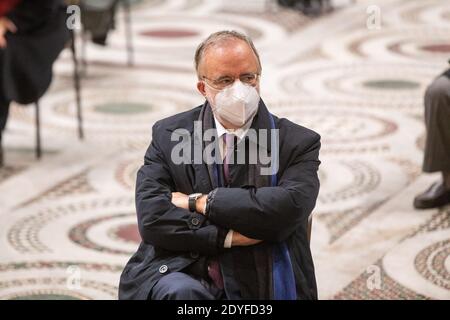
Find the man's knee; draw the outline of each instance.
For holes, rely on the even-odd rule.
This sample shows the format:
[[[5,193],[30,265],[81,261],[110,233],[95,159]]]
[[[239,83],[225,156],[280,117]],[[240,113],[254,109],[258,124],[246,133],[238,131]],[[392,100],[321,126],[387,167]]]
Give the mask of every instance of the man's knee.
[[[151,296],[152,300],[198,300],[213,299],[213,297],[203,285],[197,280],[184,273],[179,272],[175,272],[161,278],[152,290]]]

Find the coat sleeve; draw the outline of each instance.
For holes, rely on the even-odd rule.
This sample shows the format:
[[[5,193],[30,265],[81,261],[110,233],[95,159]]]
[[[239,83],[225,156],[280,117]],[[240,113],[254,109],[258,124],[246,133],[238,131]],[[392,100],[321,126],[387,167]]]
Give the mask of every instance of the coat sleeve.
[[[138,172],[136,190],[136,204],[139,232],[144,242],[167,250],[178,251],[189,251],[207,255],[213,255],[217,253],[219,248],[220,236],[223,230],[212,224],[204,225],[206,219],[203,215],[177,207],[171,203],[171,194],[175,187],[168,164],[154,136],[159,130],[156,123],[153,129],[153,140],[147,151],[144,164]]]
[[[209,218],[214,224],[237,231],[242,234],[251,238],[274,242],[279,242],[284,240],[302,224],[306,225],[307,220],[315,205],[319,189],[319,181],[317,173],[320,162],[318,158],[320,146],[320,136],[316,135],[313,143],[304,151],[293,157],[281,176],[276,187],[266,187],[245,189],[241,188],[217,188],[209,206]]]

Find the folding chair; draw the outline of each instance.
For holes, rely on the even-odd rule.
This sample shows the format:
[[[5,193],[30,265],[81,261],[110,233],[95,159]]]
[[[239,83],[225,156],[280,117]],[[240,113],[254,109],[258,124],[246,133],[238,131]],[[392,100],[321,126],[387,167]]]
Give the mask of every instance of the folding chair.
[[[72,54],[72,58],[74,66],[73,76],[75,92],[76,96],[77,118],[78,126],[78,135],[80,140],[84,139],[83,123],[81,103],[81,88],[79,70],[79,65],[77,55],[75,33],[72,29],[71,34],[70,47]],[[40,126],[41,122],[40,117],[40,105],[38,100],[35,104],[35,118],[36,140],[36,145],[35,150],[36,156],[39,160],[42,156],[41,137],[41,130]]]

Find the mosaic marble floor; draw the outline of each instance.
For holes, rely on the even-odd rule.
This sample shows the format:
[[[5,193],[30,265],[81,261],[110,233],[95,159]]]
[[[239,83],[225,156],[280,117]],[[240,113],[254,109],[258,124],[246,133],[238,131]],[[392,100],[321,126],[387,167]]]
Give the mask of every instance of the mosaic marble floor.
[[[295,12],[278,9],[268,1],[147,0],[134,3],[132,11],[136,54],[134,67],[126,67],[126,44],[121,15],[107,47],[86,46],[88,65],[83,81],[83,99],[86,139],[81,142],[77,140],[73,85],[71,81],[72,66],[69,52],[63,52],[55,67],[55,78],[51,89],[42,101],[44,157],[40,162],[34,159],[34,109],[14,105],[5,136],[6,167],[0,170],[0,299],[116,299],[120,271],[139,243],[134,208],[134,186],[136,173],[150,139],[152,124],[158,119],[199,105],[203,100],[196,91],[192,60],[196,45],[211,32],[221,29],[237,29],[251,35],[260,51],[263,63],[262,95],[272,112],[318,131],[323,137],[320,174],[322,186],[314,217],[312,242],[320,299],[450,299],[450,209],[415,211],[412,207],[412,198],[436,179],[436,175],[422,175],[420,171],[424,137],[422,98],[427,84],[446,67],[450,52],[450,2],[443,0],[362,0],[316,19],[303,17]],[[377,4],[382,11],[381,29],[369,30],[366,26],[368,4]]]

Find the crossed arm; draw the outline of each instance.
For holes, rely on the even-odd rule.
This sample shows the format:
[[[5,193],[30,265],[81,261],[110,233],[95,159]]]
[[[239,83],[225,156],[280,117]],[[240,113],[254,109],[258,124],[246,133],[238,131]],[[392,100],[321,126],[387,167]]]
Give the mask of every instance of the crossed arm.
[[[239,233],[240,232],[233,231],[232,235],[232,239],[231,246],[248,246],[257,244],[263,241],[262,240],[254,239],[245,236]],[[188,195],[184,194],[180,192],[172,192],[172,203],[176,206],[185,210],[189,210],[188,201]],[[205,214],[205,210],[207,198],[207,194],[203,194],[196,202],[196,212],[197,212],[203,215]]]
[[[197,202],[198,212],[191,212],[187,209],[188,205],[187,195],[177,192],[165,157],[154,138],[146,154],[144,166],[138,172],[136,195],[136,204],[140,234],[144,242],[172,251],[194,251],[208,255],[215,254],[223,250],[223,242],[218,241],[219,235],[230,230],[234,230],[232,246],[242,246],[255,244],[261,241],[279,242],[284,240],[296,230],[301,224],[305,224],[315,204],[319,187],[317,171],[319,165],[318,154],[320,144],[319,137],[314,143],[297,155],[292,155],[290,162],[280,178],[278,186],[248,189],[236,188],[218,188],[210,207],[208,217],[201,214],[204,206],[205,195]],[[209,224],[203,223],[209,218]],[[197,223],[193,223],[195,218]]]

